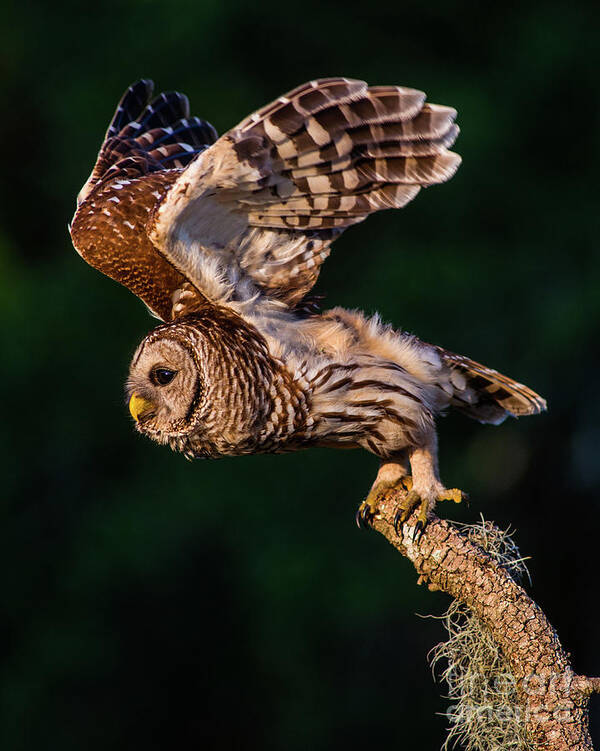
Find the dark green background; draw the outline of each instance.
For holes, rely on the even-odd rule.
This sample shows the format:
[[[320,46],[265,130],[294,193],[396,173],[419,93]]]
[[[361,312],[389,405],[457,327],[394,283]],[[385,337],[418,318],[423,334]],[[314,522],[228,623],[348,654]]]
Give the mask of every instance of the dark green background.
[[[445,704],[427,669],[426,651],[444,636],[439,622],[414,615],[441,612],[448,598],[416,586],[414,570],[378,536],[355,529],[353,512],[372,481],[377,462],[365,453],[318,450],[292,455],[191,463],[135,435],[121,392],[131,353],[152,323],[139,300],[80,261],[66,233],[77,192],[89,173],[106,124],[124,87],[142,75],[190,95],[193,113],[211,120],[221,132],[289,88],[317,76],[342,75],[423,88],[433,101],[458,107],[464,165],[451,183],[427,191],[402,212],[383,212],[341,237],[317,287],[331,303],[377,311],[395,324],[520,379],[548,398],[548,414],[493,428],[452,415],[440,421],[441,469],[445,483],[471,491],[470,508],[440,507],[441,514],[474,522],[480,514],[515,529],[523,554],[532,556],[533,594],[555,624],[577,670],[598,675],[598,564],[600,459],[598,185],[598,21],[582,3],[521,2],[519,6],[455,3],[239,3],[126,1],[117,3],[21,2],[3,9],[0,36],[1,107],[0,298],[2,367],[0,617],[1,685],[0,746],[13,750],[213,748],[313,749],[438,748],[443,736]],[[596,738],[600,737],[599,699],[593,703]]]

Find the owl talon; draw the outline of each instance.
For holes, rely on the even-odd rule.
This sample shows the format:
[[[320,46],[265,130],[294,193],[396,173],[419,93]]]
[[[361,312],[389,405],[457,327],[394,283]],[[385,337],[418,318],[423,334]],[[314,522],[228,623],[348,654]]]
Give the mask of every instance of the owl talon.
[[[355,517],[358,528],[367,528],[371,527],[372,523],[378,512],[379,503],[385,498],[387,493],[392,490],[397,486],[397,482],[390,482],[385,480],[383,481],[376,481],[365,500],[358,507]]]
[[[401,527],[407,520],[417,505],[424,503],[419,495],[419,494],[411,489],[403,501],[400,505],[398,510],[395,515],[394,520],[394,526],[397,536],[402,536],[402,532]]]
[[[411,476],[410,475],[406,475],[402,477],[400,481],[407,492],[411,492],[413,485],[413,481]]]
[[[426,500],[421,498],[416,491],[410,490],[406,497],[400,506],[394,517],[394,528],[398,536],[402,536],[402,526],[408,519],[416,507],[419,506],[419,513],[418,520],[414,528],[413,538],[415,542],[419,541],[423,535],[428,522],[428,515],[429,509],[433,506]],[[468,494],[458,489],[457,488],[445,490],[437,496],[436,501],[453,500],[456,504],[469,499]]]
[[[418,543],[422,537],[428,522],[428,514],[429,504],[423,500],[420,507],[419,514],[419,518],[415,526],[413,536],[413,540]]]
[[[370,529],[372,522],[376,515],[377,509],[372,507],[371,503],[367,499],[360,504],[356,512],[355,519],[357,525],[359,529]]]

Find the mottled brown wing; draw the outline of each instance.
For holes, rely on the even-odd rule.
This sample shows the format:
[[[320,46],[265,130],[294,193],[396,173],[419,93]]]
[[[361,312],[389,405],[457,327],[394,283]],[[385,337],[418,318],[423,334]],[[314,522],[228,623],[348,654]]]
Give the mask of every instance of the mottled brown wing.
[[[448,180],[460,165],[460,156],[447,150],[457,137],[458,128],[454,123],[455,109],[425,103],[425,95],[421,91],[393,86],[368,87],[365,82],[333,77],[304,84],[244,120],[194,160],[173,184],[155,214],[149,233],[153,242],[177,268],[201,288],[205,258],[214,258],[225,271],[233,265],[236,273],[249,278],[264,291],[288,303],[297,303],[313,287],[332,240],[344,229],[380,209],[403,207],[423,187]]]
[[[74,246],[80,255],[91,265],[127,287],[145,302],[152,312],[164,321],[170,318],[173,292],[186,282],[186,278],[152,244],[145,230],[150,214],[182,171],[197,155],[216,140],[217,134],[211,125],[195,117],[190,117],[187,97],[177,92],[163,93],[151,100],[153,85],[151,81],[143,80],[131,85],[123,96],[108,128],[93,170],[78,196],[78,205],[70,230]]]

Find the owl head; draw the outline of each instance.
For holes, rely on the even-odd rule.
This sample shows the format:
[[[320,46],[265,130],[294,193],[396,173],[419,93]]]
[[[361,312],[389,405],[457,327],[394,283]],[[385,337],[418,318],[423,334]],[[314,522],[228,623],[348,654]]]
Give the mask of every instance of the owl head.
[[[168,324],[155,329],[144,338],[134,354],[126,386],[126,395],[130,411],[138,431],[161,443],[165,443],[177,437],[186,436],[194,429],[205,392],[206,374],[202,361],[202,350],[199,346],[198,336],[193,327],[182,324]]]
[[[194,314],[158,327],[145,337],[134,354],[126,386],[126,397],[138,431],[150,438],[189,455],[214,457],[227,454],[246,453],[253,447],[272,408],[273,401],[271,396],[273,367],[263,339],[247,325],[228,316],[221,318],[213,313],[209,316]]]

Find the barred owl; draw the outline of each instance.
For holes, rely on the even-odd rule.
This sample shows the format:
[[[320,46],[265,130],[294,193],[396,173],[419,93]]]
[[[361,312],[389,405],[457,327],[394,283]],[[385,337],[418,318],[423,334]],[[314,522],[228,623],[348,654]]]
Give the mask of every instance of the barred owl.
[[[172,91],[152,99],[153,82],[142,80],[127,89],[110,124],[92,173],[79,194],[70,234],[77,252],[90,264],[132,290],[163,323],[145,337],[134,355],[125,391],[137,431],[192,458],[289,451],[311,446],[360,447],[378,456],[381,468],[369,493],[358,509],[357,520],[368,525],[383,494],[400,483],[410,490],[396,520],[401,525],[418,506],[417,528],[420,533],[435,502],[445,498],[461,499],[461,490],[444,488],[437,469],[436,416],[450,406],[481,422],[499,424],[506,417],[538,413],[545,408],[544,400],[528,388],[472,360],[428,343],[356,311],[335,308],[321,313],[309,295],[332,243],[346,228],[380,209],[404,207],[424,187],[448,180],[459,166],[460,156],[448,150],[458,135],[453,108],[426,103],[423,92],[396,86],[369,87],[361,81],[334,77],[304,84],[251,115],[220,138],[210,124],[190,115],[187,97]]]

